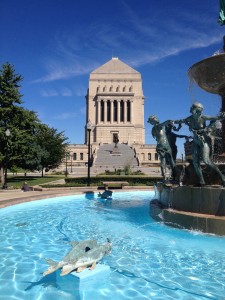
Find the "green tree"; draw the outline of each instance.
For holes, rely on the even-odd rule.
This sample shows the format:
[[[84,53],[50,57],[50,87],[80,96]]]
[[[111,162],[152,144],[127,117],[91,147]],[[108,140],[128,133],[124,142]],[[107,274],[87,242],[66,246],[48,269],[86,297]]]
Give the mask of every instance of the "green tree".
[[[59,166],[66,154],[66,151],[68,143],[66,142],[68,138],[64,136],[64,132],[58,132],[56,128],[51,128],[44,124],[40,124],[36,134],[37,143],[40,147],[42,149],[41,158],[40,164],[42,172],[42,177],[43,175],[43,170],[46,169],[53,169]]]
[[[10,163],[10,167],[16,165],[24,169],[31,170],[35,170],[40,169],[40,163],[42,152],[41,146],[37,144],[36,134],[38,130],[40,124],[41,124],[35,112],[24,109],[22,109],[20,114],[17,115],[17,122],[21,126],[15,128],[15,126],[11,136],[15,140],[9,139],[12,144],[10,148],[12,152],[11,151],[12,162]]]
[[[16,74],[13,66],[8,63],[5,63],[0,71],[0,159],[5,170],[7,173],[6,166],[9,168],[13,166],[32,169],[36,168],[39,164],[38,159],[40,152],[36,144],[35,137],[35,131],[40,122],[35,112],[23,108],[22,94],[20,93],[21,83],[23,79],[21,75]],[[8,128],[10,131],[10,136],[6,137],[5,133]]]
[[[0,70],[0,159],[1,163],[0,167],[3,167],[7,176],[7,170],[6,165],[8,165],[8,157],[10,157],[9,153],[10,145],[10,137],[7,137],[5,133],[8,128],[11,131],[14,126],[12,123],[15,122],[15,117],[17,113],[21,108],[19,107],[22,103],[22,95],[19,90],[21,86],[20,85],[23,79],[21,75],[16,75],[13,66],[8,63],[5,63]]]
[[[15,74],[15,70],[12,68],[14,67],[7,63],[0,68],[0,140],[1,138],[0,150],[5,149],[5,144],[4,139],[6,129],[9,129],[15,117],[20,109],[19,105],[21,105],[22,101],[21,99],[22,95],[19,90],[20,86],[20,82],[24,79],[19,75]],[[1,153],[2,155],[2,150]]]
[[[35,112],[23,108],[22,95],[20,92],[22,76],[16,74],[13,66],[8,63],[5,63],[0,70],[0,167],[3,167],[6,175],[7,175],[7,168],[18,167],[28,170],[42,170],[42,176],[44,168],[48,168],[49,169],[57,167],[65,156],[67,138],[65,137],[63,132],[57,132],[57,130],[41,123]],[[10,136],[5,135],[6,129],[10,129]]]

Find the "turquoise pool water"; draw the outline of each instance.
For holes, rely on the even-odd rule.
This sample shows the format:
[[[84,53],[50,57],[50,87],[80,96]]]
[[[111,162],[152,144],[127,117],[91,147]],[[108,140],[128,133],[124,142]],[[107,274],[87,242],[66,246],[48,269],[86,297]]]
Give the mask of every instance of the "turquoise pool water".
[[[154,194],[150,192],[114,192],[112,201],[99,200],[95,194],[78,195],[44,200],[21,204],[0,210],[0,217],[1,221],[0,232],[0,300],[7,300],[62,300],[66,299],[81,300],[90,300],[113,299],[118,300],[133,299],[137,300],[154,299],[180,299],[184,300],[207,299],[225,300],[225,238],[177,229],[168,227],[151,219],[149,215],[149,203]],[[77,240],[94,239],[104,243],[108,237],[113,242],[113,249],[109,256],[105,256],[102,262],[110,267],[110,275],[109,279],[96,282],[92,281],[83,289],[79,289],[71,280],[71,276],[59,277],[55,273],[45,277],[41,275],[48,267],[45,260],[47,256],[58,262],[71,248],[68,242]]]

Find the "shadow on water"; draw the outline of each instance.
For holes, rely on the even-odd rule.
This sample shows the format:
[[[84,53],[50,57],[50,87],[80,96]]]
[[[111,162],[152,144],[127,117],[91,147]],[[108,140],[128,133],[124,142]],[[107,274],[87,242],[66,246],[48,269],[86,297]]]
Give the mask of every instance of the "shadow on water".
[[[35,282],[24,282],[27,283],[31,284],[25,289],[25,291],[29,291],[30,290],[34,287],[37,286],[41,286],[45,288],[50,287],[59,288],[59,287],[56,280],[56,273],[53,273],[48,275],[44,277],[43,277],[39,280]]]
[[[98,204],[105,206],[111,206],[112,204],[112,198],[107,199],[105,198],[98,198]]]
[[[61,239],[66,242],[70,242],[70,239],[66,233],[65,235],[63,228],[65,221],[67,218],[68,217],[64,217],[56,227],[56,228],[61,235],[62,233],[63,238]]]
[[[44,276],[39,280],[35,282],[24,282],[29,284],[25,290],[25,291],[29,291],[33,288],[37,286],[39,286],[45,289],[52,288],[54,288],[67,294],[76,298],[72,298],[74,299],[79,300],[81,299],[79,289],[79,282],[74,279],[73,276],[66,276],[60,277],[62,276],[57,276],[57,272],[54,272],[54,273]]]

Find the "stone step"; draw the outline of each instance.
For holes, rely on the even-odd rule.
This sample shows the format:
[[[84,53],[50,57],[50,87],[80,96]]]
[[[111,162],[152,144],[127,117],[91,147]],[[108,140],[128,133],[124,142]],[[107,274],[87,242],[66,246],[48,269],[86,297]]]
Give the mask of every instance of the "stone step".
[[[94,166],[98,167],[103,166],[115,168],[122,168],[126,166],[128,164],[132,167],[137,167],[138,165],[137,159],[136,159],[134,150],[130,147],[128,145],[122,144],[118,144],[116,148],[115,149],[115,144],[104,144],[99,147],[99,148],[97,152],[96,157],[94,161]]]

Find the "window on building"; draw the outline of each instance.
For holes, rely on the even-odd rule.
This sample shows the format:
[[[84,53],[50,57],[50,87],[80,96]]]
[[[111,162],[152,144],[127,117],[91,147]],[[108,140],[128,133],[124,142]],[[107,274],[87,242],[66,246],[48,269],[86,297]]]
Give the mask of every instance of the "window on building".
[[[120,87],[118,86],[117,85],[116,92],[119,92],[120,91]]]
[[[114,111],[113,118],[114,122],[117,122],[118,118],[117,120],[117,102],[118,101],[114,100],[113,105],[114,110],[113,113]]]
[[[120,103],[120,121],[123,122],[124,122],[124,103],[123,99]]]
[[[100,105],[100,118],[101,122],[104,122],[104,102],[105,101],[101,100]]]
[[[109,91],[112,92],[113,90],[113,86],[110,86],[110,87]]]
[[[106,86],[104,86],[103,91],[104,92],[106,92]]]
[[[73,160],[77,160],[77,153],[73,153]]]
[[[133,86],[131,86],[130,85],[129,92],[132,92],[133,90]]]
[[[130,122],[131,120],[131,105],[130,101],[127,101],[127,122]]]
[[[107,122],[110,122],[111,118],[111,103],[109,99],[107,102]]]
[[[155,153],[155,160],[158,160],[158,155],[159,154]]]
[[[127,91],[126,90],[126,86],[123,87],[123,92]]]
[[[98,86],[97,89],[97,93],[101,92],[100,91],[100,86]]]
[[[84,155],[82,154],[84,153],[80,153],[80,160],[83,160]]]
[[[148,160],[151,160],[151,153],[148,153]]]

